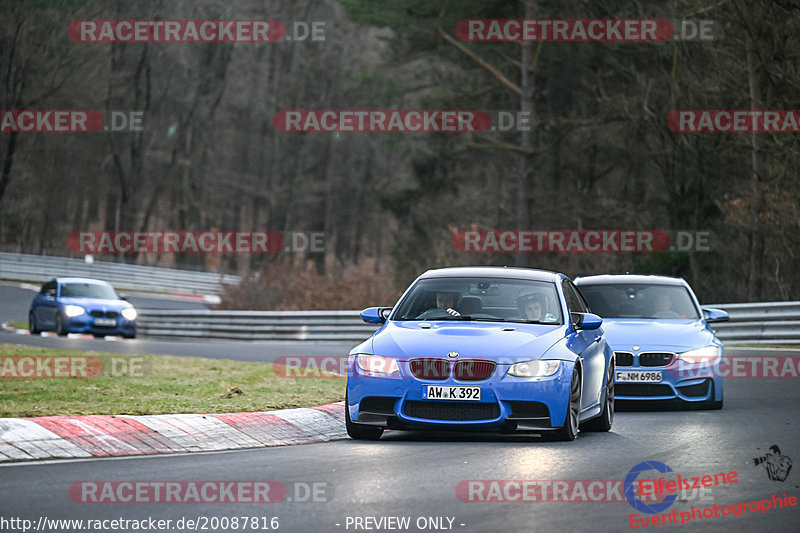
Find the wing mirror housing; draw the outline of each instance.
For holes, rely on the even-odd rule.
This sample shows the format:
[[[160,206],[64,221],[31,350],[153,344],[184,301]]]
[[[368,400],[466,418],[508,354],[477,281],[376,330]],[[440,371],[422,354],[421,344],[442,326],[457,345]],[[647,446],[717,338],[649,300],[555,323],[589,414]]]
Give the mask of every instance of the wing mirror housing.
[[[707,323],[721,322],[730,321],[729,313],[724,310],[720,309],[710,308],[703,308],[704,315]]]
[[[363,322],[370,324],[380,324],[385,323],[392,308],[382,307],[370,307],[360,312],[360,316]]]
[[[603,319],[598,315],[591,313],[572,313],[573,321],[576,329],[589,330],[593,330],[598,329],[602,325]]]

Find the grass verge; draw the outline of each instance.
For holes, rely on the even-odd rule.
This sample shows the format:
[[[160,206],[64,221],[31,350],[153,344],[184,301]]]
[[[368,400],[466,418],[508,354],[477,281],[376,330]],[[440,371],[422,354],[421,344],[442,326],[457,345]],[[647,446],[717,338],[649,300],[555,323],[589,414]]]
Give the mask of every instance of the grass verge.
[[[0,345],[0,417],[22,417],[55,415],[209,413],[260,411],[313,406],[344,400],[346,379],[337,377],[321,378],[283,378],[275,375],[271,364],[160,355],[131,355],[42,348],[7,344]],[[103,373],[96,377],[50,377],[28,378],[12,377],[14,364],[21,369],[19,357],[31,357],[42,362],[45,358],[66,357],[96,358],[103,362]]]

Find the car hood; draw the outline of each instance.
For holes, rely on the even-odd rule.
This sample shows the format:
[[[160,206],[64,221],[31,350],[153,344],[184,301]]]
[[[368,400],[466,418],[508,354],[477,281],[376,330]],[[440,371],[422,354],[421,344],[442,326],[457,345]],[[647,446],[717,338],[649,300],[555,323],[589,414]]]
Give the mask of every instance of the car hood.
[[[129,302],[122,300],[112,300],[81,297],[63,297],[58,299],[60,303],[66,305],[76,305],[87,308],[105,308],[106,310],[119,311],[126,308],[133,307]]]
[[[660,349],[672,351],[679,351],[706,346],[713,343],[715,337],[706,327],[702,320],[662,319],[623,319],[603,318],[603,327],[606,340],[613,349],[631,351],[634,345],[640,346],[642,350],[649,350]]]
[[[364,343],[355,349],[353,353],[364,353],[363,350],[370,350],[371,354],[394,357],[403,360],[413,357],[445,357],[447,353],[455,351],[463,358],[467,357],[486,358],[500,362],[504,359],[517,360],[521,358],[528,360],[538,359],[554,344],[564,337],[564,326],[486,322],[467,322],[433,321],[427,323],[431,325],[430,329],[422,329],[418,321],[388,322],[385,327]]]

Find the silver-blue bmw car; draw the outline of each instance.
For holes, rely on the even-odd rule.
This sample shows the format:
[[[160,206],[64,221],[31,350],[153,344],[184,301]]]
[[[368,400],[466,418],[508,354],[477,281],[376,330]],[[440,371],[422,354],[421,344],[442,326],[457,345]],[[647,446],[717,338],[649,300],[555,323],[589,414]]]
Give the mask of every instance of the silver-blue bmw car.
[[[617,399],[623,401],[637,401],[676,400],[704,408],[719,409],[723,407],[723,378],[712,373],[692,371],[717,365],[724,356],[724,347],[710,327],[710,323],[728,320],[728,314],[721,309],[702,308],[688,283],[681,278],[647,275],[600,275],[576,278],[575,282],[593,312],[602,317],[607,340],[614,350],[616,363],[615,378]]]

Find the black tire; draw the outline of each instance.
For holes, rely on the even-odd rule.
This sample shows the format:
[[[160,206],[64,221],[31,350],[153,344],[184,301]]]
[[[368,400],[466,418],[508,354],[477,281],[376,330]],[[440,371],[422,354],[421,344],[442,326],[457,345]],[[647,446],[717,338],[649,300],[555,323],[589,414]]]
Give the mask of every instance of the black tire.
[[[702,408],[704,409],[715,410],[719,410],[723,408],[724,396],[718,401],[713,400],[715,393],[715,389],[710,399],[702,403]],[[713,389],[713,382],[712,387]]]
[[[348,434],[352,439],[359,440],[372,440],[372,441],[380,439],[384,430],[383,427],[360,424],[354,422],[350,419],[347,397],[346,395],[345,406],[345,415],[346,429]]]
[[[29,330],[30,334],[37,334],[41,331],[38,327],[37,320],[36,322],[35,314],[31,311],[29,314]]]
[[[123,334],[123,338],[126,339],[134,339],[136,338],[136,334],[135,333],[133,334]]]
[[[545,439],[553,441],[574,441],[578,434],[580,422],[579,422],[581,399],[581,386],[580,375],[576,366],[573,371],[570,387],[568,409],[565,416],[564,424],[556,430],[544,434]]]
[[[582,429],[592,432],[608,432],[612,427],[615,409],[614,366],[612,362],[607,378],[604,404],[604,408],[601,414],[597,417],[582,424]]]
[[[66,329],[63,317],[59,312],[56,316],[55,329],[56,333],[60,336],[66,336],[68,332]]]

